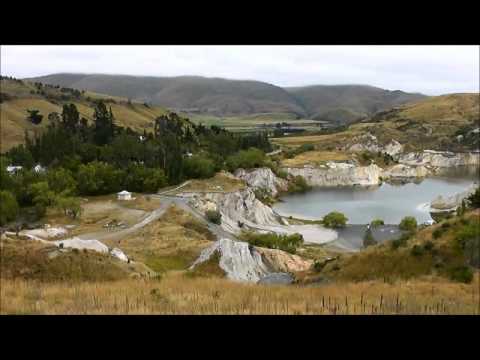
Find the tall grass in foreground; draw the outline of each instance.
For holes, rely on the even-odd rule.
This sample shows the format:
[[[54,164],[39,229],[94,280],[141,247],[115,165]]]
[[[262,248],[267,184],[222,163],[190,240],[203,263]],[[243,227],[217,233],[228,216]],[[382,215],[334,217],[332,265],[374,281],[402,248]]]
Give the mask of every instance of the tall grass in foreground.
[[[261,286],[249,284],[241,284],[215,278],[189,278],[181,274],[172,274],[159,281],[151,280],[125,280],[99,283],[93,282],[71,283],[44,283],[32,281],[2,279],[0,313],[5,314],[475,314],[479,315],[479,278],[477,273],[472,285],[453,283],[437,279],[428,279],[390,284],[377,281],[329,284],[315,287],[279,286]]]

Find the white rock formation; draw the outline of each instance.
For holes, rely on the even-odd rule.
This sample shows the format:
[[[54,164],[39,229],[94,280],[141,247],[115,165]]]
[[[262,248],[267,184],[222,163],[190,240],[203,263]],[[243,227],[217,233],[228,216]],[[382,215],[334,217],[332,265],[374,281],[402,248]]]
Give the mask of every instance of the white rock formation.
[[[63,246],[63,248],[69,248],[82,250],[84,249],[91,250],[102,253],[111,255],[117,258],[122,261],[128,261],[127,257],[119,248],[115,248],[110,251],[106,245],[99,241],[95,239],[87,240],[81,239],[77,237],[74,237],[69,239],[55,241],[53,242],[57,247]]]
[[[264,189],[270,192],[270,193],[274,198],[281,191],[287,191],[288,187],[288,182],[285,180],[278,177],[274,174],[270,168],[259,168],[251,170],[239,169],[233,174],[238,178],[239,178],[245,181],[249,187],[256,189]]]
[[[114,248],[110,251],[110,255],[119,259],[119,260],[127,262],[128,261],[128,257],[123,253],[123,251],[118,248]]]
[[[393,139],[384,147],[383,152],[384,152],[388,154],[394,158],[397,158],[403,151],[404,147],[397,141]]]
[[[54,227],[46,226],[46,227],[42,229],[42,228],[30,230],[25,230],[21,232],[26,235],[30,235],[44,239],[55,238],[61,237],[66,235],[68,232],[65,228],[59,227]]]
[[[272,249],[256,247],[256,249],[262,256],[263,261],[267,266],[275,271],[282,272],[292,272],[305,271],[311,268],[313,264],[313,260],[304,259],[297,255],[288,253],[284,251],[276,249]]]
[[[477,184],[473,184],[468,188],[464,191],[453,195],[443,197],[441,194],[430,203],[430,207],[433,211],[438,210],[443,211],[450,210],[454,210],[462,204],[462,200],[474,193],[479,186],[478,182]]]
[[[285,171],[294,176],[302,176],[310,186],[340,186],[359,185],[366,186],[379,184],[382,173],[382,169],[375,164],[372,164],[368,166],[357,166],[347,163],[342,163],[328,162],[326,165],[318,167],[307,165],[301,168],[291,167],[284,168]]]
[[[457,166],[480,165],[480,153],[468,152],[470,153],[459,153],[445,152],[429,150],[418,153],[407,153],[399,157],[398,161],[403,164],[415,166],[421,166],[419,165],[434,167],[452,167]]]
[[[425,177],[429,174],[429,170],[424,166],[411,166],[402,164],[398,164],[384,171],[382,178],[388,178],[392,179],[401,178],[420,178]]]
[[[191,265],[190,270],[198,264],[208,261],[215,252],[219,252],[220,258],[219,265],[222,270],[224,270],[228,278],[233,280],[251,282],[257,282],[270,271],[263,262],[261,254],[252,246],[245,242],[240,242],[224,238],[217,241],[209,247],[203,250],[198,259]]]

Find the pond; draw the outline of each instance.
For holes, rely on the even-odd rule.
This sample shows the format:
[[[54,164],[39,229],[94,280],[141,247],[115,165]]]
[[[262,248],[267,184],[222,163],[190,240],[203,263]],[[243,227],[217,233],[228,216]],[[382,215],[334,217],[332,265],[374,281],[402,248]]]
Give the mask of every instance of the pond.
[[[419,181],[400,184],[383,183],[379,186],[363,187],[358,186],[336,187],[318,187],[304,193],[296,194],[288,194],[281,198],[279,202],[274,205],[274,210],[282,215],[308,219],[318,219],[332,211],[338,211],[344,213],[348,218],[348,224],[366,224],[377,218],[383,219],[386,224],[398,224],[404,216],[414,216],[420,224],[432,219],[427,204],[439,195],[445,196],[454,194],[465,190],[478,179],[478,169],[469,167],[445,170],[442,174]]]

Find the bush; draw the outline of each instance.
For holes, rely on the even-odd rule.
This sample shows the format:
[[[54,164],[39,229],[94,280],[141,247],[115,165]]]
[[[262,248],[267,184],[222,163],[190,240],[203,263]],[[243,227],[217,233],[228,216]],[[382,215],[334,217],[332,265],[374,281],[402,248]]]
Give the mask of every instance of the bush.
[[[336,228],[345,227],[348,220],[348,218],[343,214],[339,212],[333,211],[335,212],[331,212],[325,216],[324,217],[322,221],[324,226],[330,228]]]
[[[284,234],[268,233],[264,234],[252,233],[247,233],[242,236],[246,241],[252,245],[256,246],[269,248],[274,249],[279,249],[291,253],[296,253],[296,249],[303,244],[303,236],[297,233],[290,235]]]
[[[370,227],[375,227],[379,226],[384,225],[384,221],[381,219],[376,219],[372,220],[370,224],[372,226]]]
[[[480,223],[477,222],[466,225],[460,230],[455,239],[458,247],[463,251],[466,258],[470,265],[477,267],[480,267]]]
[[[221,219],[222,217],[220,212],[215,210],[208,210],[205,215],[209,221],[215,224],[220,225],[221,223]]]
[[[468,197],[466,202],[468,207],[471,208],[475,209],[480,208],[480,187],[478,187],[475,192]]]
[[[232,172],[239,168],[245,168],[245,169],[261,167],[265,165],[266,158],[264,152],[256,148],[251,148],[247,150],[242,150],[235,154],[227,158],[226,163],[228,170]]]
[[[306,180],[301,176],[295,176],[291,182],[289,182],[288,187],[288,191],[293,193],[298,192],[306,192],[310,187],[306,182]]]
[[[432,237],[435,239],[437,239],[443,235],[444,231],[442,228],[439,228],[435,229],[432,233]]]
[[[434,243],[431,241],[426,241],[424,245],[424,249],[425,251],[429,251],[433,250],[434,246]]]
[[[399,225],[399,227],[401,230],[408,231],[412,232],[416,230],[417,226],[417,222],[415,218],[411,216],[407,216],[402,219]]]
[[[0,227],[7,223],[14,220],[18,214],[19,208],[18,204],[15,197],[11,192],[2,190],[0,193]]]
[[[186,159],[184,162],[184,169],[185,175],[189,178],[209,178],[215,175],[215,166],[214,161],[208,158],[202,156],[196,155]]]
[[[395,250],[399,248],[400,247],[406,246],[407,243],[410,237],[410,234],[404,234],[398,239],[396,239],[391,242],[392,249]]]
[[[422,256],[424,253],[424,248],[418,245],[414,245],[411,250],[411,255],[418,257],[418,256]]]
[[[460,282],[465,283],[469,283],[472,281],[473,277],[473,272],[471,268],[467,266],[463,265],[462,266],[458,266],[453,268],[449,270],[449,276],[451,280]]]

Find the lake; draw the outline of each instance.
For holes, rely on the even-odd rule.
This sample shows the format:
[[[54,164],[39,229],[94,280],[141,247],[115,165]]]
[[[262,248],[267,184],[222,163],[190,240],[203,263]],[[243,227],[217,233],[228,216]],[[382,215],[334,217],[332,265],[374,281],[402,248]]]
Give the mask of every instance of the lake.
[[[274,210],[282,215],[308,219],[318,219],[332,211],[338,211],[344,213],[348,218],[348,224],[365,224],[376,218],[383,219],[386,224],[398,224],[404,216],[413,216],[421,223],[431,220],[429,209],[425,205],[438,196],[452,195],[468,188],[478,177],[477,169],[468,167],[444,170],[442,174],[419,181],[402,184],[396,184],[384,183],[380,186],[362,187],[357,186],[345,187],[318,187],[302,194],[288,194],[282,197],[279,202],[274,205]]]

